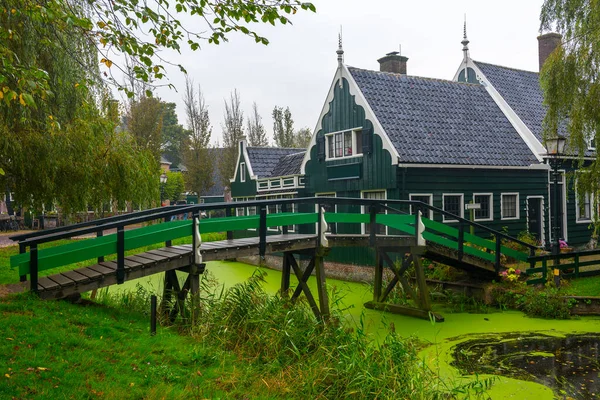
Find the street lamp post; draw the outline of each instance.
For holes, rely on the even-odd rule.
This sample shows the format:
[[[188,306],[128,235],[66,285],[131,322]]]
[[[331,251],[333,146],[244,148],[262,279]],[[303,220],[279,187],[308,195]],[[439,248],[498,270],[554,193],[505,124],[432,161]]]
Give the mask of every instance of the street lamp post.
[[[553,234],[552,249],[552,253],[555,257],[554,262],[554,269],[553,273],[556,286],[560,286],[560,272],[558,268],[560,261],[558,256],[560,252],[560,246],[559,203],[559,186],[558,188],[559,176],[558,170],[559,164],[559,157],[563,154],[566,141],[564,137],[556,135],[556,137],[548,139],[546,142],[547,154],[553,156],[552,161],[554,192],[552,210],[553,208],[554,223],[552,228]]]
[[[160,176],[160,195],[161,207],[163,204],[165,192],[164,194],[164,187],[167,181],[167,176],[165,172],[163,172]]]

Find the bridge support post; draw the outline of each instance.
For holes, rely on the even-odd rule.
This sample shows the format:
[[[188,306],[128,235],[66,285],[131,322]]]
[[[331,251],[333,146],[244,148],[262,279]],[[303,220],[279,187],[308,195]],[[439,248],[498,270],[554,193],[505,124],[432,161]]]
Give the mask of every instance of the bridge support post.
[[[428,320],[432,318],[441,323],[444,319],[441,315],[431,312],[431,303],[423,269],[420,258],[424,250],[422,246],[414,246],[409,248],[394,248],[380,247],[376,248],[376,259],[373,300],[365,303],[365,307],[400,314],[426,319]],[[386,300],[399,282],[403,290],[413,301],[416,306],[410,306],[387,303]],[[383,277],[384,263],[391,270],[394,275],[392,279],[383,291]],[[416,288],[413,288],[409,283],[407,272],[411,265],[414,266],[415,274]],[[401,265],[398,268],[388,253],[397,253],[404,254]]]

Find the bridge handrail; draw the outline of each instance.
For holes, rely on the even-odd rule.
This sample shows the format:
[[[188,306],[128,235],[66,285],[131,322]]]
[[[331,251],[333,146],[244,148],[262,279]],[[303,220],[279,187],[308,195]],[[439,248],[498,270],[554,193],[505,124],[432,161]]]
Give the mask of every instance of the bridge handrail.
[[[42,236],[46,236],[50,234],[58,233],[75,230],[91,226],[100,226],[104,224],[116,221],[125,220],[131,217],[132,213],[140,216],[147,215],[162,211],[169,209],[180,208],[184,205],[172,205],[170,206],[159,207],[140,211],[133,211],[135,212],[121,214],[110,217],[102,218],[91,221],[82,222],[65,226],[17,235],[9,237],[9,239],[16,242],[20,242],[28,239]]]
[[[484,230],[489,233],[495,236],[514,242],[527,248],[531,250],[535,250],[539,248],[539,247],[510,236],[502,232],[495,230],[473,221],[464,218],[441,209],[423,202],[414,200],[409,200],[405,201],[419,206],[423,206],[428,209],[446,216],[456,219],[459,223],[466,224],[473,227]],[[387,209],[404,213],[403,211],[395,209],[391,207],[383,205],[383,207]]]

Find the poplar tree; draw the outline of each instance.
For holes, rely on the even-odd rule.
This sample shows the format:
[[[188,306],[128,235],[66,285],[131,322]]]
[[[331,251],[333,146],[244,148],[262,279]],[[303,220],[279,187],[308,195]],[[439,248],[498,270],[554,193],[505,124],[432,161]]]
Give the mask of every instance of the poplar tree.
[[[594,210],[598,210],[600,203],[600,160],[598,151],[600,143],[600,9],[598,1],[584,0],[545,0],[541,13],[541,31],[553,30],[562,35],[562,43],[548,58],[544,64],[540,76],[547,113],[544,120],[543,131],[545,139],[556,136],[560,131],[560,127],[565,126],[569,134],[567,146],[571,152],[578,154],[580,171],[577,175],[578,196],[590,194],[595,204]],[[597,149],[593,160],[590,164],[583,158],[590,144]],[[595,217],[595,233],[600,226],[600,218]]]
[[[257,105],[255,101],[253,104],[252,113],[250,117],[248,117],[247,124],[248,140],[249,146],[258,147],[264,147],[268,146],[268,141],[266,135],[266,131],[264,126],[262,123],[262,119],[258,112]]]
[[[196,93],[193,87],[193,81],[186,78],[186,88],[184,96],[184,101],[187,118],[188,131],[188,135],[184,142],[183,157],[187,172],[185,176],[185,182],[187,190],[196,193],[199,199],[214,185],[213,178],[214,161],[210,156],[210,151],[209,147],[212,131],[208,109],[202,92],[199,85]]]
[[[275,106],[272,113],[273,121],[273,127],[275,144],[279,147],[288,148],[294,147],[295,138],[293,124],[293,120],[288,106],[285,110],[281,107]]]
[[[229,186],[229,180],[233,177],[237,160],[239,143],[244,136],[244,117],[241,108],[239,92],[235,89],[230,96],[229,102],[224,100],[225,106],[224,117],[224,121],[222,125],[223,139],[223,151],[222,156],[219,161],[220,175],[224,186]]]

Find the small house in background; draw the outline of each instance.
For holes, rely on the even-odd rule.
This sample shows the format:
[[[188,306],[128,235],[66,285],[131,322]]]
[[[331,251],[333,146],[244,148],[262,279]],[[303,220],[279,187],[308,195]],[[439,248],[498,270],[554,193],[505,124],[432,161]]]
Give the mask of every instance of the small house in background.
[[[341,39],[337,55],[338,65],[308,149],[249,148],[241,141],[238,162],[231,186],[233,200],[244,200],[292,196],[320,196],[381,199],[417,200],[469,219],[464,209],[469,202],[479,204],[480,208],[474,211],[473,221],[514,236],[527,232],[542,245],[552,240],[552,196],[554,192],[546,149],[543,144],[541,126],[545,113],[538,74],[474,61],[470,58],[466,28],[463,40],[463,59],[453,80],[434,79],[408,75],[408,58],[394,51],[379,59],[380,71],[373,71],[344,65]],[[561,194],[559,223],[562,237],[572,245],[585,245],[590,239],[591,208],[589,203],[579,204],[574,191],[563,175],[558,188]],[[343,262],[369,262],[363,249],[356,249],[340,254],[331,253],[330,259]],[[559,42],[555,33],[539,37],[541,64]],[[368,226],[348,228],[340,226],[337,233],[366,233]],[[459,221],[437,215],[440,222],[456,227]],[[359,211],[359,206],[348,205],[337,211],[348,212]],[[277,169],[277,165],[288,162],[295,167],[289,170]],[[239,208],[237,214],[253,213],[257,210]],[[568,161],[563,164],[565,172],[574,167]]]
[[[188,204],[209,203],[216,203],[225,201],[225,194],[227,190],[226,186],[224,186],[218,166],[219,165],[218,160],[220,159],[221,155],[224,150],[221,148],[210,148],[209,151],[213,168],[212,175],[212,185],[206,192],[201,195],[199,200],[196,193],[184,193],[184,199]],[[169,172],[181,172],[184,176],[185,181],[185,175],[188,171],[187,167],[183,164],[176,165],[172,165],[165,156],[161,156],[161,168],[165,165],[169,165]]]

